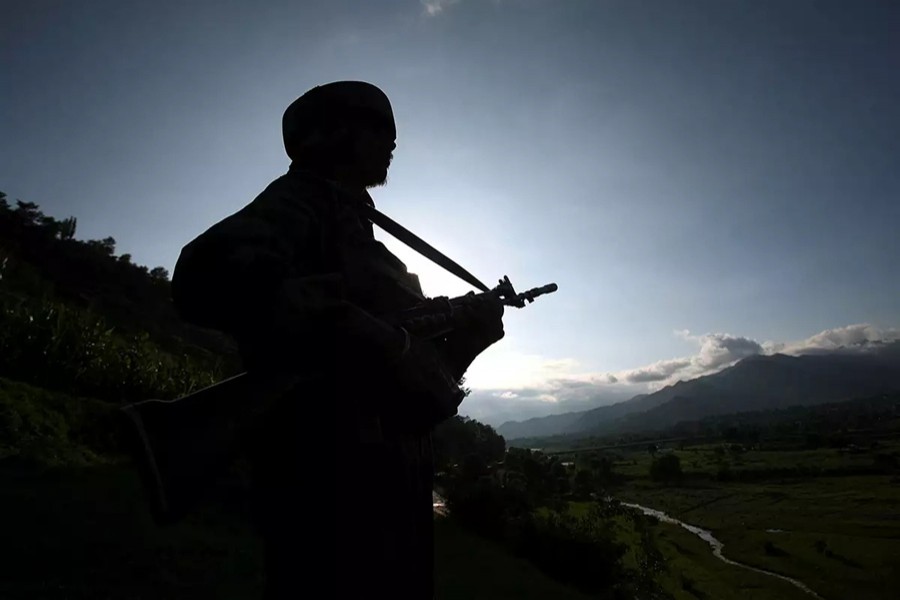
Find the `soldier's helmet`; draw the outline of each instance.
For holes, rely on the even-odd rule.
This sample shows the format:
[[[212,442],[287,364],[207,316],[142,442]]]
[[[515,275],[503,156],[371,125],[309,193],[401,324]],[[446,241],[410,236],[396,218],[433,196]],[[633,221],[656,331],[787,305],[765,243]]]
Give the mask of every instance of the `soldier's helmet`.
[[[282,130],[285,149],[289,157],[295,161],[304,147],[323,141],[320,136],[338,123],[354,120],[363,120],[380,123],[392,136],[396,136],[396,128],[391,104],[384,92],[375,85],[360,81],[338,81],[315,87],[305,93],[288,106],[282,118]]]

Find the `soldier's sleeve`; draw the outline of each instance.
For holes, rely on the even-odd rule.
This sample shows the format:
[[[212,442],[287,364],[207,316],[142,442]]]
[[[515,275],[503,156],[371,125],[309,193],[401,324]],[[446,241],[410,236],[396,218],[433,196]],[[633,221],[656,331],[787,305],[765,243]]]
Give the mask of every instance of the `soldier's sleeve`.
[[[334,348],[362,356],[383,356],[402,343],[402,334],[347,300],[346,283],[341,272],[315,273],[311,257],[297,256],[298,250],[310,246],[304,241],[317,236],[318,220],[309,203],[269,198],[264,201],[256,201],[241,211],[216,224],[184,248],[173,273],[171,295],[182,318],[199,325],[227,332],[242,340],[269,346],[276,352],[300,345]]]

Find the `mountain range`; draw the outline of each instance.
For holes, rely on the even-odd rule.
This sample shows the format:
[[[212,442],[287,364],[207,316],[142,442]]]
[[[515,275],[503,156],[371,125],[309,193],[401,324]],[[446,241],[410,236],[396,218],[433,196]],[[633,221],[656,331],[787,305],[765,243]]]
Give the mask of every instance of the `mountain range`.
[[[782,408],[797,405],[811,405],[844,400],[900,390],[900,341],[888,343],[873,343],[825,352],[795,356],[780,354],[750,356],[719,372],[687,381],[681,381],[652,393],[638,395],[626,401],[589,410],[503,423],[497,431],[508,440],[559,435],[586,436],[632,431],[663,429],[684,421],[690,421],[713,415]]]

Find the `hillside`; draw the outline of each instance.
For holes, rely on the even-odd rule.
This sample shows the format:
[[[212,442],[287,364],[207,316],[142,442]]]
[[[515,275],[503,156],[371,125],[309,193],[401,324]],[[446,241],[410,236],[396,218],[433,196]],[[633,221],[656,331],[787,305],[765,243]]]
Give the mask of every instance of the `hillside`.
[[[564,434],[570,431],[584,415],[592,411],[581,411],[528,419],[524,421],[508,421],[499,426],[497,430],[503,436],[508,439]]]
[[[651,394],[637,396],[627,401],[583,412],[531,420],[521,423],[506,423],[497,430],[508,439],[560,435],[583,436],[667,428],[681,422],[715,415],[832,402],[900,390],[900,342],[885,344],[870,344],[864,348],[850,348],[828,353],[799,356],[775,355],[749,357],[717,373],[669,386]]]
[[[220,333],[192,326],[179,318],[170,299],[170,284],[167,270],[162,267],[149,268],[134,263],[128,253],[116,254],[116,241],[112,236],[99,240],[76,240],[77,219],[73,217],[60,220],[44,214],[36,203],[17,200],[14,205],[8,204],[6,193],[0,192],[0,300],[7,306],[35,305],[40,302],[51,303],[80,313],[100,316],[107,325],[123,336],[146,336],[161,349],[169,352],[206,358],[215,357],[227,359],[229,368],[236,368],[237,352],[234,342]]]

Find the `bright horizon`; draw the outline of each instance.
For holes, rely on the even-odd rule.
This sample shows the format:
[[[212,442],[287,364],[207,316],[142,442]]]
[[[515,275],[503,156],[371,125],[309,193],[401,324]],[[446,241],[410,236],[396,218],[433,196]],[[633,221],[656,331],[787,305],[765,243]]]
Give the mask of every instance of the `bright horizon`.
[[[492,424],[602,404],[715,371],[751,354],[818,350],[900,338],[900,81],[900,53],[890,25],[900,20],[900,8],[891,3],[794,2],[696,3],[515,0],[387,1],[378,3],[276,2],[253,8],[241,3],[167,3],[132,8],[113,1],[21,3],[0,8],[2,67],[0,190],[57,218],[78,217],[78,239],[116,238],[118,254],[130,253],[136,263],[172,269],[181,247],[208,227],[248,203],[289,165],[280,141],[280,115],[292,100],[314,85],[341,79],[371,80],[389,95],[398,121],[398,145],[387,185],[371,191],[378,207],[455,259],[489,285],[506,274],[519,290],[556,282],[560,289],[522,310],[507,310],[506,337],[477,360],[466,379],[473,392],[460,411]],[[379,232],[433,295],[458,295],[471,288]]]

